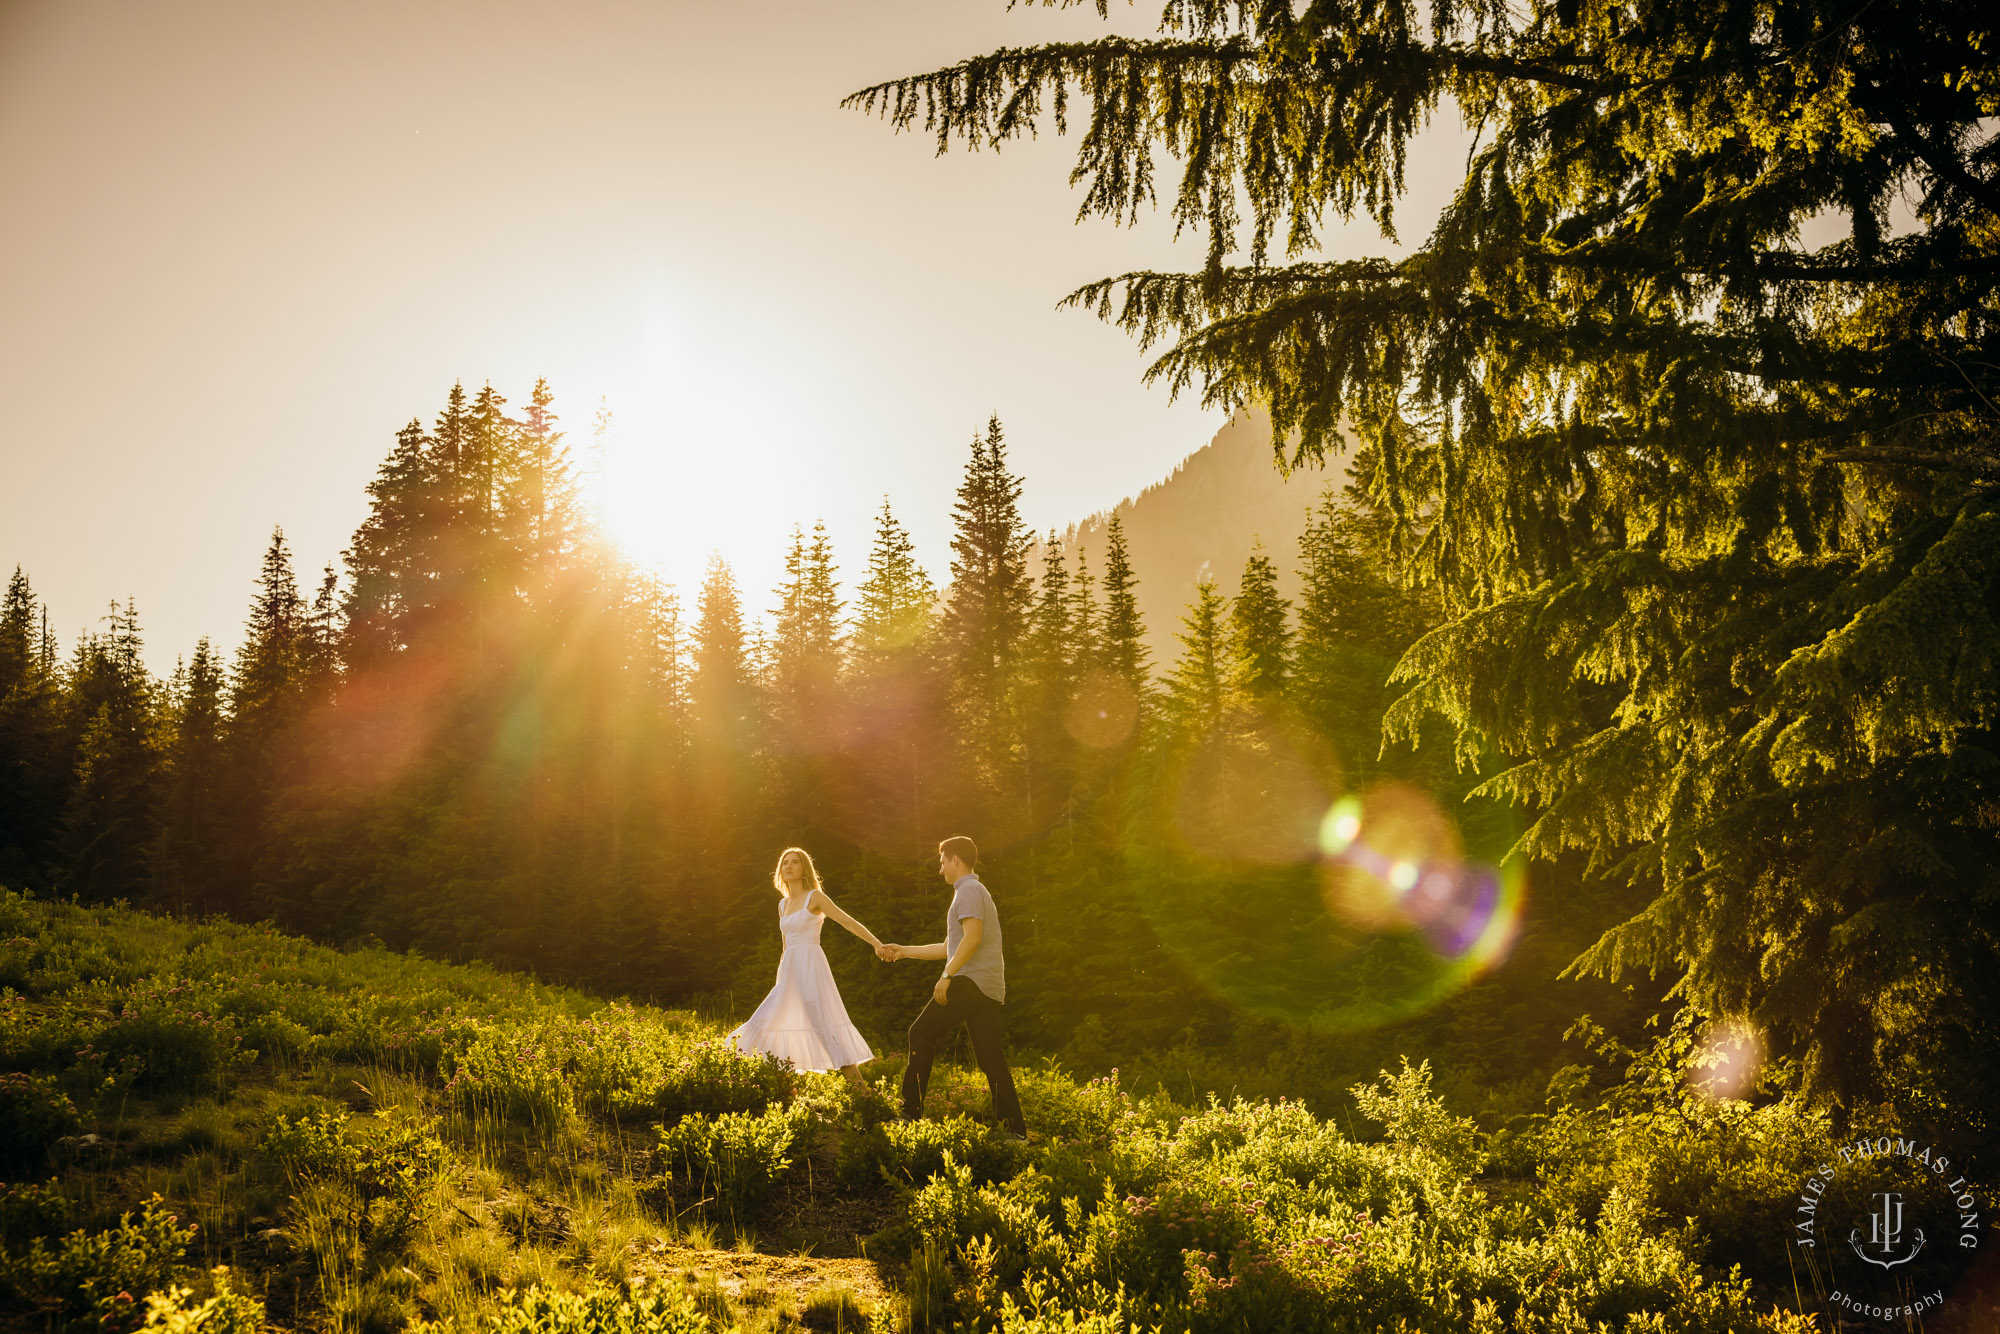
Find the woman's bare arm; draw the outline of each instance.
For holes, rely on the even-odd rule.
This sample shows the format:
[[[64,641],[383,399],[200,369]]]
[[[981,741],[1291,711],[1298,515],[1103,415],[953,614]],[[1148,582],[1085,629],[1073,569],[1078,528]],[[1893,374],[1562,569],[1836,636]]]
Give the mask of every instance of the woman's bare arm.
[[[883,944],[872,932],[836,905],[824,891],[815,889],[808,897],[807,908],[813,907],[813,897],[817,897],[820,910],[853,934],[867,942],[871,947],[878,948]]]

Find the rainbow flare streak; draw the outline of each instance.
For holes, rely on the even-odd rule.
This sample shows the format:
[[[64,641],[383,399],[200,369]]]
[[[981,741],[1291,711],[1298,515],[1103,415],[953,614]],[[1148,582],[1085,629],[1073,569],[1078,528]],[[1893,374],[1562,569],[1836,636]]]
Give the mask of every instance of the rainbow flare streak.
[[[1524,875],[1517,864],[1498,869],[1475,863],[1397,860],[1369,846],[1362,836],[1362,806],[1358,799],[1347,796],[1334,804],[1321,823],[1320,842],[1324,859],[1356,867],[1394,891],[1396,912],[1422,935],[1440,957],[1453,962],[1444,981],[1453,987],[1490,968],[1506,955],[1518,933],[1524,898]]]

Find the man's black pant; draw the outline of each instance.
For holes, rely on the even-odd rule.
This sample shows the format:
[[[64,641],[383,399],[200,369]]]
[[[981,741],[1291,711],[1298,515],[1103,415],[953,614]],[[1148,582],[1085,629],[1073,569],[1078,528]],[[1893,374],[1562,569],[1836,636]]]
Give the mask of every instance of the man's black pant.
[[[907,1120],[920,1117],[936,1050],[961,1022],[966,1025],[978,1064],[986,1076],[995,1112],[1010,1130],[1025,1135],[1025,1124],[1015,1087],[1004,1055],[1003,1004],[990,998],[970,979],[960,976],[950,979],[947,1004],[941,1006],[934,999],[926,1005],[909,1030],[910,1054],[902,1085],[903,1115]]]

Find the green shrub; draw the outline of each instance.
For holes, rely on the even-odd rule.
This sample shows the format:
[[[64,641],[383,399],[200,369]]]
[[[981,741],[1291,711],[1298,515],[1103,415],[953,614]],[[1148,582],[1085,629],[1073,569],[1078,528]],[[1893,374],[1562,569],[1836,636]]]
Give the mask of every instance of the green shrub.
[[[1156,1196],[1131,1195],[1108,1201],[1090,1217],[1079,1247],[1079,1266],[1085,1274],[1106,1286],[1120,1286],[1154,1299],[1186,1297],[1190,1254],[1197,1254],[1226,1269],[1238,1248],[1259,1234],[1261,1200],[1253,1207],[1231,1179],[1224,1189],[1206,1190],[1178,1183],[1169,1184]]]
[[[709,1334],[709,1324],[691,1296],[678,1284],[667,1283],[636,1288],[629,1296],[601,1285],[580,1293],[555,1292],[539,1286],[500,1294],[498,1307],[477,1326],[487,1334]],[[445,1334],[442,1324],[412,1327],[433,1334]]]
[[[1049,1178],[1056,1199],[1068,1197],[1094,1202],[1108,1194],[1152,1194],[1173,1169],[1170,1159],[1173,1151],[1171,1137],[1146,1130],[1136,1130],[1113,1138],[1108,1144],[1095,1145],[1085,1141],[1052,1142],[1039,1147],[1034,1155],[1038,1170]]]
[[[105,910],[86,909],[70,904],[44,902],[14,891],[0,889],[0,911],[5,921],[0,930],[0,985],[37,997],[68,993],[98,981],[122,987],[151,972],[146,938],[135,942],[104,928]]]
[[[1566,1207],[1585,1219],[1598,1218],[1615,1190],[1622,1188],[1629,1206],[1677,1225],[1691,1219],[1699,1236],[1697,1257],[1724,1264],[1738,1262],[1773,1278],[1787,1272],[1786,1250],[1799,1183],[1833,1152],[1833,1135],[1827,1117],[1788,1100],[1756,1108],[1742,1102],[1691,1097],[1675,1105],[1634,1112],[1567,1108],[1552,1116],[1535,1141],[1539,1154],[1540,1197],[1552,1216]]]
[[[911,1196],[907,1235],[912,1256],[928,1251],[966,1256],[974,1287],[998,1288],[1012,1285],[1037,1268],[1060,1273],[1069,1266],[1071,1251],[1051,1223],[1054,1208],[1049,1179],[1031,1168],[1012,1179],[996,1184],[978,1185],[969,1168],[951,1161],[948,1154],[945,1168]]]
[[[238,1020],[243,1042],[267,1061],[282,1060],[301,1061],[312,1052],[316,1037],[310,1030],[281,1014],[265,1013]]]
[[[1003,1293],[1000,1300],[1000,1325],[1005,1334],[1127,1334],[1139,1327],[1135,1316],[1128,1310],[1124,1292],[1093,1287],[1066,1301],[1048,1283],[1030,1276],[1022,1285],[1022,1303],[1017,1303],[1013,1293]]]
[[[1287,1219],[1308,1215],[1346,1216],[1361,1208],[1385,1213],[1413,1196],[1426,1196],[1456,1183],[1441,1176],[1433,1159],[1420,1160],[1393,1146],[1355,1144],[1298,1102],[1254,1103],[1239,1100],[1228,1105],[1212,1104],[1205,1112],[1184,1118],[1174,1136],[1163,1142],[1157,1163],[1146,1164],[1151,1185],[1118,1185],[1122,1189],[1142,1196],[1182,1189],[1206,1190],[1219,1199],[1235,1199],[1246,1189],[1275,1217]]]
[[[136,1059],[138,1086],[159,1090],[191,1091],[213,1087],[224,1074],[251,1064],[258,1053],[246,1047],[232,1020],[205,1008],[194,984],[175,978],[165,983],[149,983],[133,990],[112,1019],[99,1030],[82,1056],[116,1068],[124,1059]]]
[[[67,1002],[35,1004],[13,990],[0,990],[0,1068],[16,1071],[64,1071],[75,1063],[78,1052],[102,1026],[101,1019],[80,1013],[77,1006]]]
[[[879,1169],[894,1180],[920,1185],[945,1168],[947,1157],[969,1170],[976,1182],[994,1181],[1011,1175],[1027,1159],[1023,1149],[992,1128],[964,1114],[948,1118],[890,1122],[881,1126]]]
[[[873,1084],[856,1085],[834,1072],[801,1072],[795,1075],[794,1091],[789,1101],[792,1106],[806,1109],[816,1121],[829,1125],[839,1125],[856,1132],[864,1132],[899,1118],[898,1103]]]
[[[62,1230],[70,1216],[70,1204],[54,1178],[44,1184],[22,1183],[0,1184],[0,1247],[22,1247],[35,1239],[51,1236]]]
[[[280,1114],[273,1117],[258,1144],[260,1152],[278,1163],[292,1180],[344,1177],[353,1174],[357,1159],[356,1149],[347,1139],[346,1128],[349,1118],[345,1112],[323,1110],[307,1113],[295,1118]]]
[[[1413,1068],[1405,1057],[1397,1074],[1381,1071],[1376,1084],[1358,1084],[1350,1090],[1362,1114],[1383,1125],[1389,1141],[1402,1148],[1419,1149],[1433,1156],[1452,1176],[1469,1177],[1481,1170],[1485,1162],[1481,1134],[1471,1119],[1450,1114],[1431,1092],[1432,1076],[1428,1060]]]
[[[1138,1100],[1119,1087],[1117,1071],[1079,1085],[1051,1064],[1041,1069],[1017,1071],[1016,1083],[1027,1123],[1047,1139],[1078,1141],[1101,1146],[1139,1126],[1160,1127],[1171,1123],[1176,1111],[1166,1099],[1156,1096]]]
[[[75,1331],[95,1330],[121,1334],[137,1328],[145,1317],[139,1301],[144,1295],[169,1287],[184,1249],[197,1231],[193,1226],[183,1227],[157,1194],[146,1202],[136,1223],[128,1212],[116,1227],[100,1232],[74,1231],[53,1246],[38,1238],[24,1252],[0,1251],[0,1298],[39,1319]]]
[[[559,1053],[542,1026],[507,1026],[483,1030],[465,1051],[446,1061],[451,1066],[445,1094],[467,1111],[494,1116],[547,1131],[571,1124],[577,1111],[574,1093],[562,1070]]]
[[[256,1334],[265,1327],[265,1309],[261,1300],[233,1291],[227,1267],[219,1267],[211,1271],[212,1295],[198,1299],[193,1288],[175,1286],[148,1296],[142,1329],[160,1334]]]
[[[482,1019],[447,1002],[432,1009],[397,1015],[369,1024],[359,1016],[340,1016],[340,1020],[328,1025],[329,1044],[344,1058],[374,1060],[408,1073],[434,1074],[454,1066],[457,1058],[470,1049],[487,1025]]]
[[[790,1102],[795,1090],[797,1076],[791,1064],[766,1056],[746,1057],[732,1049],[720,1038],[685,1041],[659,1095],[658,1114],[668,1118],[691,1113],[760,1112],[771,1106]]]
[[[60,1139],[80,1132],[83,1120],[74,1103],[54,1078],[15,1072],[0,1072],[0,1168],[8,1171],[44,1164],[52,1147]]]
[[[694,1114],[661,1131],[661,1157],[673,1179],[716,1205],[732,1219],[742,1223],[754,1218],[792,1169],[794,1148],[808,1120],[802,1111],[773,1104],[760,1113],[728,1112],[713,1116]]]
[[[364,1201],[385,1199],[395,1204],[398,1215],[406,1218],[413,1213],[420,1197],[441,1177],[449,1162],[449,1152],[436,1134],[435,1120],[398,1116],[385,1130],[361,1143],[355,1156],[353,1175],[357,1190]]]

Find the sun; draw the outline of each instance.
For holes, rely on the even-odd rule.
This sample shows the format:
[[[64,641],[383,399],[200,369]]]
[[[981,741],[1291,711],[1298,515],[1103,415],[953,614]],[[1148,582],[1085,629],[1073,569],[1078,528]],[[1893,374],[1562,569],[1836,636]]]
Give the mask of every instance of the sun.
[[[812,440],[783,389],[762,380],[769,368],[746,365],[730,346],[701,347],[662,333],[649,338],[640,372],[605,395],[613,415],[595,482],[596,506],[607,536],[630,561],[687,591],[696,586],[711,554],[719,551],[737,573],[750,612],[759,608],[768,572],[782,567],[784,537],[802,514],[812,521]]]

